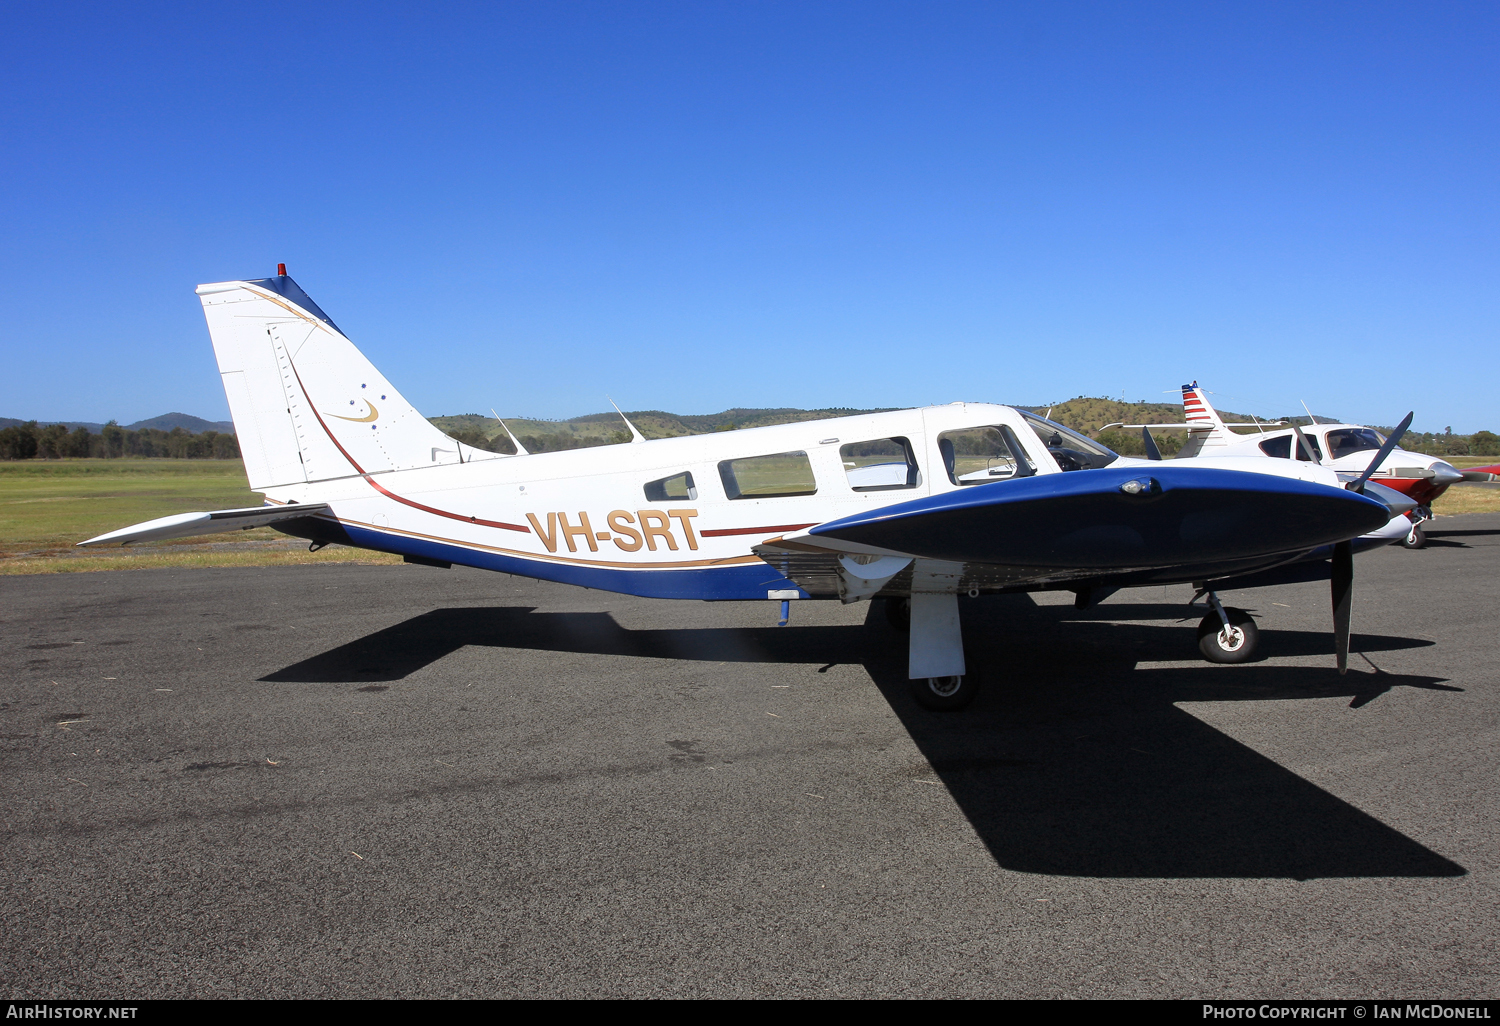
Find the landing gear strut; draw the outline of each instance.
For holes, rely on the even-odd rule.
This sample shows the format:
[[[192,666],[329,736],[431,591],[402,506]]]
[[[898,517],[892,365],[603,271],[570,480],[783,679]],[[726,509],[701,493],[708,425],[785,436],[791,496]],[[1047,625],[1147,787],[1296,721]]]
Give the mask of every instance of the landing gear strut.
[[[1191,603],[1196,605],[1198,598],[1206,596],[1211,612],[1200,621],[1197,632],[1199,651],[1207,661],[1219,663],[1239,663],[1247,661],[1253,657],[1258,646],[1258,628],[1250,614],[1241,609],[1223,606],[1213,590],[1200,589]]]
[[[1430,510],[1424,507],[1418,507],[1409,514],[1412,525],[1407,535],[1400,543],[1404,549],[1419,549],[1424,548],[1427,542],[1425,533],[1422,529],[1422,525],[1432,519]]]

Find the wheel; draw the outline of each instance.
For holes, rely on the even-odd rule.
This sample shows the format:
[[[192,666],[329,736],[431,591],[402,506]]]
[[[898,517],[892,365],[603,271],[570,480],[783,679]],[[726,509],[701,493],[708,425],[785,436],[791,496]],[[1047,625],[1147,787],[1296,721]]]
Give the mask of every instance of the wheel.
[[[910,630],[911,607],[909,598],[889,598],[884,601],[886,617],[890,626],[897,631],[906,632]]]
[[[980,684],[980,675],[972,662],[968,660],[968,673],[958,676],[912,679],[910,683],[913,697],[920,706],[933,711],[957,711],[969,705],[977,694]]]
[[[1418,525],[1413,525],[1410,531],[1406,537],[1402,539],[1401,544],[1405,549],[1419,549],[1424,548],[1427,540],[1422,528]]]
[[[1258,628],[1253,618],[1242,609],[1226,607],[1225,612],[1231,625],[1227,632],[1217,613],[1211,613],[1200,622],[1198,629],[1198,645],[1201,653],[1207,661],[1219,663],[1240,663],[1251,659],[1258,645]]]

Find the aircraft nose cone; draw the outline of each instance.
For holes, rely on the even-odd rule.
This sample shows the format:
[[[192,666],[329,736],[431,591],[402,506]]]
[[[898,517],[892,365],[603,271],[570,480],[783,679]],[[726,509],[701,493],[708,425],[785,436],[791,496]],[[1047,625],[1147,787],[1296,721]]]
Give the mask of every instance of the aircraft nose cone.
[[[1435,484],[1453,484],[1464,480],[1464,475],[1454,467],[1443,462],[1437,462],[1432,465]]]

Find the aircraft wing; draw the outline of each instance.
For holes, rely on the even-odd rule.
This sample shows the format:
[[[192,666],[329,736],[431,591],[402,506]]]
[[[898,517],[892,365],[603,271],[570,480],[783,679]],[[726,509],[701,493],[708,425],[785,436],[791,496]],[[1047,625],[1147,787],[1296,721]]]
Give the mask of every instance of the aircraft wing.
[[[840,595],[852,587],[856,599],[876,582],[898,588],[906,572],[930,572],[912,561],[947,563],[952,574],[981,587],[1063,582],[1177,568],[1192,578],[1210,578],[1263,565],[1277,555],[1305,551],[1374,531],[1386,525],[1394,511],[1385,503],[1348,490],[1287,477],[1233,470],[1156,465],[1037,476],[962,489],[850,516],[756,547],[757,554],[811,591],[829,592],[838,578]]]
[[[326,503],[307,503],[176,514],[104,534],[79,543],[80,547],[99,546],[186,537],[264,526],[280,521],[304,518],[326,512],[329,508]]]

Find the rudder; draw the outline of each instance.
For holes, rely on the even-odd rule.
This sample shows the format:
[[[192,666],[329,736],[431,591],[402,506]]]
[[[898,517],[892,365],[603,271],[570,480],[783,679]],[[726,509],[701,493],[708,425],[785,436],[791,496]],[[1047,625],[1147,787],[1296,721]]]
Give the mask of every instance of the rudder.
[[[281,273],[273,278],[200,285],[198,289],[252,490],[257,490],[390,470],[402,470],[497,457],[450,439],[415,410],[291,278]]]

